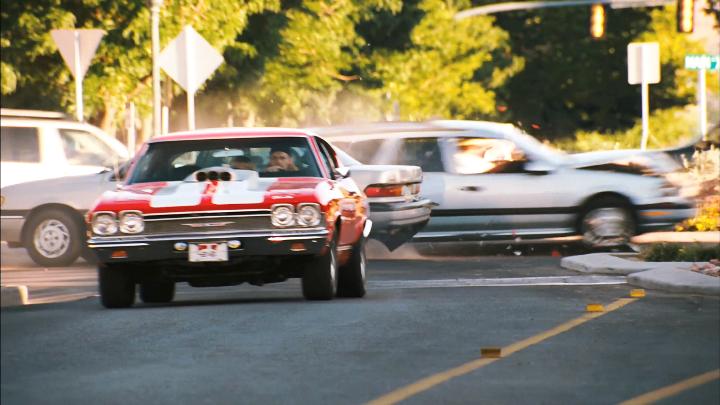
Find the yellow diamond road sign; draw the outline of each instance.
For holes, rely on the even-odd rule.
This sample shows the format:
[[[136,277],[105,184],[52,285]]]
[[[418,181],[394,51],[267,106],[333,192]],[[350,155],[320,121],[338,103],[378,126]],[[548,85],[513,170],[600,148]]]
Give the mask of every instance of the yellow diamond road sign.
[[[180,34],[162,51],[159,57],[159,63],[161,68],[188,93],[194,94],[197,90],[214,72],[224,60],[221,54],[216,50],[198,33],[189,25],[184,27]]]

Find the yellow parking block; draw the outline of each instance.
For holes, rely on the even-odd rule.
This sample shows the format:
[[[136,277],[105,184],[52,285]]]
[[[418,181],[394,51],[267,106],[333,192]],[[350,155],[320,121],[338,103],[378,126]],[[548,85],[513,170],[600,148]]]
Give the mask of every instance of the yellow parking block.
[[[601,304],[596,304],[592,303],[594,304],[587,304],[586,308],[586,312],[604,312],[605,310],[603,305]]]
[[[502,349],[498,347],[488,347],[484,348],[481,348],[481,357],[486,358],[500,358],[502,354]]]
[[[646,296],[645,291],[644,289],[634,289],[630,291],[630,296],[634,298],[641,298]]]

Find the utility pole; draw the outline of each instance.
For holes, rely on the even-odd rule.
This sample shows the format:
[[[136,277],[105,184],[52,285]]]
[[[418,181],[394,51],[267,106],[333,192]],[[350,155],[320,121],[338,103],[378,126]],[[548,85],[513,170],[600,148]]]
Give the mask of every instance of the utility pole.
[[[152,80],[153,102],[153,128],[152,137],[159,136],[161,132],[161,100],[160,77],[160,68],[158,59],[160,52],[160,36],[159,32],[160,16],[160,9],[164,0],[151,0],[152,50]]]

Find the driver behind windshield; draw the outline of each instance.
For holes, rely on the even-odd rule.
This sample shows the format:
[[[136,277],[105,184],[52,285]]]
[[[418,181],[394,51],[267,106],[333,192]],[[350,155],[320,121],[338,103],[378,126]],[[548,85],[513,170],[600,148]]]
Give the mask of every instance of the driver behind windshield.
[[[266,171],[271,172],[285,171],[294,172],[299,171],[299,168],[295,165],[294,157],[289,147],[275,147],[271,149],[270,157],[270,161]]]

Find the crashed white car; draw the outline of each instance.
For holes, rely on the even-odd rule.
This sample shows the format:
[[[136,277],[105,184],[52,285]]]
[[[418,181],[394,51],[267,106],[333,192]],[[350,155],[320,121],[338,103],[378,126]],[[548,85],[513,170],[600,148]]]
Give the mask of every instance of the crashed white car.
[[[437,204],[432,211],[430,223],[412,239],[419,242],[446,241],[514,240],[581,235],[586,244],[594,247],[623,245],[635,234],[669,228],[695,214],[694,202],[680,195],[680,190],[666,179],[665,175],[681,167],[662,152],[612,151],[569,155],[550,148],[510,124],[475,121],[432,121],[420,123],[395,122],[343,127],[312,128],[335,145],[367,164],[415,164],[423,169],[422,194]]]

